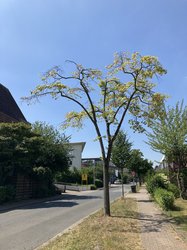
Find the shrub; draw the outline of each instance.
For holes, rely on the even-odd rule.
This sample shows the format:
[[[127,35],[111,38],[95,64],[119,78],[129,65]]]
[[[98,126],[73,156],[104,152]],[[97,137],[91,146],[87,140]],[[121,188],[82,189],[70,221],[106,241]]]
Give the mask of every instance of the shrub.
[[[6,188],[6,201],[14,200],[15,198],[16,192],[15,187],[11,185],[7,185]]]
[[[4,186],[0,186],[0,203],[3,203],[6,199],[6,187]]]
[[[91,184],[90,186],[90,190],[96,190],[97,189],[96,185]]]
[[[148,177],[147,180],[146,187],[148,192],[152,195],[154,195],[154,191],[158,188],[161,188],[166,189],[167,184],[166,183],[162,176],[158,175],[152,175]]]
[[[47,181],[52,181],[52,172],[49,168],[40,166],[41,167],[34,167],[33,170],[33,176],[35,180],[44,181],[42,180]]]
[[[35,184],[33,190],[33,197],[36,198],[40,198],[50,196],[55,194],[55,188],[52,182],[53,182],[53,179],[52,172],[49,168],[40,166],[41,167],[37,167],[33,168],[33,179],[35,182]]]
[[[103,181],[99,179],[95,179],[95,185],[98,189],[99,188],[103,187]]]
[[[58,172],[55,177],[55,181],[59,182],[68,183],[76,183],[81,184],[81,171],[75,168],[71,169],[70,169],[65,172]]]
[[[180,196],[180,192],[177,186],[171,183],[168,183],[167,186],[167,190],[173,193],[175,198],[179,198]]]
[[[15,188],[13,186],[9,185],[10,186],[0,186],[0,203],[4,203],[2,202],[13,200],[15,197]]]
[[[35,194],[35,198],[41,198],[50,196],[50,192],[48,187],[44,186],[40,186],[40,188],[38,188],[36,193]]]
[[[168,210],[173,208],[174,201],[175,197],[174,199],[174,194],[172,192],[168,191],[165,189],[161,188],[157,188],[154,193],[154,197],[156,202],[165,210]]]

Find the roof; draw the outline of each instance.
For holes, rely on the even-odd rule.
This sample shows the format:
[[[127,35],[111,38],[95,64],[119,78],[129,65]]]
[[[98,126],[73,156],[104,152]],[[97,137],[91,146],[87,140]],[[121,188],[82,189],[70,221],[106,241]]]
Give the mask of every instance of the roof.
[[[1,83],[0,86],[0,122],[27,122],[27,121],[21,111],[11,94],[9,90],[4,86]]]
[[[72,142],[74,143],[70,142],[69,144],[71,145],[69,146],[78,145],[82,147],[82,152],[83,152],[86,142]]]

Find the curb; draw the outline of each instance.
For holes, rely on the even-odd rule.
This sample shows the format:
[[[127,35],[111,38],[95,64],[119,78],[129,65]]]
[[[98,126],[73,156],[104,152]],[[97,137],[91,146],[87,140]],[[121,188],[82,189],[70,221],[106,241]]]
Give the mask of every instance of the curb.
[[[81,219],[75,223],[73,224],[62,232],[49,239],[49,240],[45,242],[41,245],[33,249],[36,250],[40,250],[41,248],[46,246],[54,241],[58,238],[62,236],[66,233],[70,231],[80,224],[85,220],[91,216],[92,215],[100,211],[103,208],[100,208],[98,209]],[[119,197],[115,199],[111,202],[111,204],[115,202],[116,201],[122,197]],[[130,191],[130,190],[126,193],[125,193],[124,197],[126,197]]]

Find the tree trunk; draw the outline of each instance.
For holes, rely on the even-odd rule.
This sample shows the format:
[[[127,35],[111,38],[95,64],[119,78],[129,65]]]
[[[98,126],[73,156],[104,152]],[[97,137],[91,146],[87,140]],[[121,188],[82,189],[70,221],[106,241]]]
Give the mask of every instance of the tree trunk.
[[[122,197],[124,197],[124,190],[123,177],[124,176],[123,173],[123,169],[122,168],[121,173],[122,187]]]
[[[141,175],[138,175],[139,183],[140,186],[142,186],[142,182]]]
[[[176,175],[177,180],[177,184],[180,192],[180,198],[182,198],[182,190],[180,178],[180,169],[178,168]]]
[[[103,175],[104,173],[103,177],[104,191],[104,215],[106,216],[110,216],[110,203],[109,188],[109,163],[108,163],[104,161],[103,166]]]
[[[181,196],[184,200],[185,198],[185,188],[183,175],[182,173],[181,180]]]

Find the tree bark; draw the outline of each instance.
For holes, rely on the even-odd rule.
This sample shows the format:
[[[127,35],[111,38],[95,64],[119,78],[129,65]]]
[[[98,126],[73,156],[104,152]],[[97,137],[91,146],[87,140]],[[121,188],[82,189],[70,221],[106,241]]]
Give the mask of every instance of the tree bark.
[[[138,175],[139,183],[140,186],[142,186],[142,182],[141,175]]]
[[[123,169],[122,167],[121,173],[122,187],[122,197],[124,197],[124,190],[123,177],[124,176],[123,173]]]
[[[103,166],[103,172],[104,176],[103,174],[104,191],[104,215],[106,216],[110,216],[110,202],[109,187],[109,163],[104,161]]]
[[[177,180],[177,184],[180,192],[180,198],[182,198],[182,190],[180,178],[180,169],[178,168],[176,175]]]

